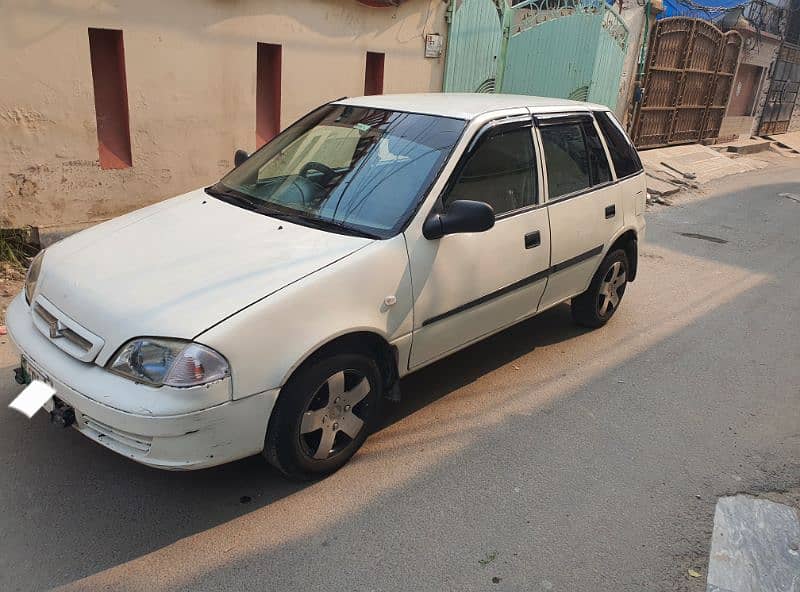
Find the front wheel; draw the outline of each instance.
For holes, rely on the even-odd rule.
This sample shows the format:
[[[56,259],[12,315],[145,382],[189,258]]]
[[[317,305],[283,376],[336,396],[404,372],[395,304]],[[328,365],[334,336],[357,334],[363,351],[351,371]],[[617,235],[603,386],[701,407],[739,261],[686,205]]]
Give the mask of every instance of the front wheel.
[[[617,310],[624,294],[627,283],[629,265],[626,253],[622,250],[615,250],[607,255],[596,272],[588,289],[583,293],[572,299],[571,306],[573,319],[579,324],[592,328],[597,328],[606,324]]]
[[[317,478],[333,472],[345,464],[363,443],[370,431],[378,414],[377,408],[381,398],[382,382],[380,372],[374,360],[362,354],[335,354],[312,362],[300,368],[281,391],[274,409],[265,441],[264,454],[269,462],[290,478],[305,480]]]

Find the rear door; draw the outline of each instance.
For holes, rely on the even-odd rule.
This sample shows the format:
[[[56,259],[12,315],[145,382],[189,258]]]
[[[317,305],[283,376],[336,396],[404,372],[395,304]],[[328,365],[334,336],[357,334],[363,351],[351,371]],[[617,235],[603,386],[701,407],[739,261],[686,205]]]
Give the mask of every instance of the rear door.
[[[646,184],[643,166],[634,145],[612,113],[605,111],[595,112],[595,119],[603,135],[614,169],[616,179],[620,189],[624,212],[624,222],[627,227],[633,226],[638,230],[640,239],[645,226],[644,214],[646,201]]]
[[[414,333],[410,364],[412,368],[429,362],[535,312],[545,287],[550,258],[550,235],[546,209],[540,206],[541,174],[536,162],[531,117],[527,115],[510,121],[494,121],[479,131],[456,168],[441,197],[441,208],[446,211],[448,204],[457,199],[482,201],[492,206],[495,213],[495,226],[486,232],[448,235],[436,240],[420,239],[409,244],[409,255],[412,271],[414,298]]]
[[[551,235],[551,273],[540,307],[542,309],[582,292],[587,288],[609,242],[623,224],[623,211],[620,188],[615,181],[605,148],[591,112],[537,117],[538,135],[543,155]]]

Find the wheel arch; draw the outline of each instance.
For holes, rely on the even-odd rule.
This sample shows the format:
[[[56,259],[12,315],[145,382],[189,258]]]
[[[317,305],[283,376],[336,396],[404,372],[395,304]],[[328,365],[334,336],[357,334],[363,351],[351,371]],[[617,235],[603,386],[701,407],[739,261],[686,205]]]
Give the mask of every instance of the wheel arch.
[[[288,381],[305,367],[324,357],[338,353],[346,352],[355,353],[365,353],[374,357],[383,378],[384,396],[394,399],[399,399],[399,392],[397,388],[399,377],[399,355],[398,348],[390,344],[383,335],[372,330],[363,329],[350,331],[339,335],[333,336],[319,344],[296,362],[288,371],[281,382],[282,389]]]
[[[629,228],[624,230],[613,240],[607,252],[607,254],[617,249],[623,249],[628,257],[629,272],[628,282],[633,282],[636,278],[638,267],[638,235],[635,229]]]

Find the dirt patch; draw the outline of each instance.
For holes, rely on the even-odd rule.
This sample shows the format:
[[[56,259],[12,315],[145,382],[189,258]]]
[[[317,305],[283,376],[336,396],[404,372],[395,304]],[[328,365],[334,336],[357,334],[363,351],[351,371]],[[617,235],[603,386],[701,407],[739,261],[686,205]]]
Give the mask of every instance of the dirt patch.
[[[25,272],[18,267],[7,262],[0,262],[0,325],[5,325],[5,312],[12,299],[22,290],[24,282]],[[0,336],[0,341],[4,341],[6,336]]]

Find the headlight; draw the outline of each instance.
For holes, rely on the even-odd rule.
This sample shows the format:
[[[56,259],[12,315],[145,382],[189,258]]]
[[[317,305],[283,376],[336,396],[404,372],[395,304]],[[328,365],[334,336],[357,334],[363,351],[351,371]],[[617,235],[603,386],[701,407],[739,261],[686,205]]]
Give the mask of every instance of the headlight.
[[[27,303],[31,303],[35,292],[45,251],[43,249],[35,256],[30,265],[26,276],[24,290]]]
[[[132,380],[156,386],[188,387],[201,385],[222,379],[230,374],[229,365],[222,355],[203,345],[183,340],[155,338],[138,338],[126,344],[108,366],[109,370]]]

